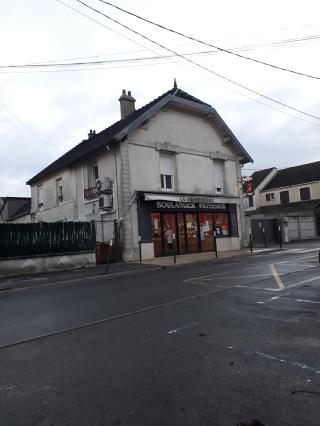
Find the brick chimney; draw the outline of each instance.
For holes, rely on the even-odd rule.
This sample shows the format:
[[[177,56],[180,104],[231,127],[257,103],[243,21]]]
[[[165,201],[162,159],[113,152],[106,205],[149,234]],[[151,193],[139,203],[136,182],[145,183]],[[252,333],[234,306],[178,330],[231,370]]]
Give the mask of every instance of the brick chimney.
[[[135,111],[135,103],[136,99],[131,96],[131,91],[127,91],[129,92],[127,94],[125,89],[122,89],[122,94],[119,99],[120,103],[121,119],[123,119],[134,111]]]

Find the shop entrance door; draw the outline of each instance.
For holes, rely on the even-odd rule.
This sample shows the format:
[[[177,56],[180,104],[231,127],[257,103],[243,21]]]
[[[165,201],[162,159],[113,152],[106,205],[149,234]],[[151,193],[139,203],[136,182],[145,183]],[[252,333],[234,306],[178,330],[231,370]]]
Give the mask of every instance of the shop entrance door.
[[[162,255],[162,243],[161,222],[161,218],[160,213],[153,213],[151,214],[152,232],[152,238],[154,245],[154,253],[156,257]]]
[[[199,251],[199,240],[198,225],[197,214],[195,213],[186,213],[185,216],[186,229],[187,243],[187,247],[188,253],[197,252]]]
[[[211,213],[199,213],[200,231],[201,251],[211,251],[215,249],[214,243],[213,232],[213,214]]]
[[[163,240],[163,254],[166,255],[172,254],[174,250],[174,246],[173,235],[175,235],[176,241],[177,244],[177,234],[176,219],[176,215],[173,213],[168,213],[166,214],[162,214],[162,218]]]
[[[177,214],[178,220],[178,227],[179,253],[181,254],[185,254],[186,252],[186,237],[185,228],[184,213],[179,213]]]

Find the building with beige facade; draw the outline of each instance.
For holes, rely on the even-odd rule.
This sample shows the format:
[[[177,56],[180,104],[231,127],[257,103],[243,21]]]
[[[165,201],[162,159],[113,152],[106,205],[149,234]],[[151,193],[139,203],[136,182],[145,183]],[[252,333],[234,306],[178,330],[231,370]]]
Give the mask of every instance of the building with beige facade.
[[[243,204],[241,166],[253,160],[214,108],[208,104],[175,87],[139,109],[135,109],[135,100],[130,92],[123,91],[119,99],[120,103],[121,119],[106,129],[98,133],[90,131],[88,137],[27,182],[31,186],[32,200],[31,214],[34,221],[95,221],[98,241],[108,241],[114,237],[115,223],[120,225],[124,260],[138,259],[140,242],[143,259],[171,254],[175,249],[178,254],[214,250],[215,233],[219,250],[239,249],[242,243],[242,232],[245,220]]]
[[[315,162],[278,170],[277,168],[264,169],[253,173],[251,177],[244,182],[245,189],[244,193],[247,223],[247,232],[252,232],[253,240],[263,244],[263,229],[268,242],[274,243],[279,241],[279,231],[284,242],[317,238],[319,226],[320,188],[320,162]]]

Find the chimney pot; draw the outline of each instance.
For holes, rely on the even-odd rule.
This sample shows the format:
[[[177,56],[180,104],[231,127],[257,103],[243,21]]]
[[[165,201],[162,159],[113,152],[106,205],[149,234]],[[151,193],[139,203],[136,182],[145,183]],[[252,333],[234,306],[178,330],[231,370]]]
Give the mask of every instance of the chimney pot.
[[[91,129],[90,130],[88,134],[88,139],[92,138],[95,134],[96,136],[96,131]]]
[[[123,119],[134,111],[135,111],[135,98],[131,95],[131,91],[127,91],[129,92],[127,94],[125,89],[122,89],[122,94],[119,99],[120,103],[121,119]]]

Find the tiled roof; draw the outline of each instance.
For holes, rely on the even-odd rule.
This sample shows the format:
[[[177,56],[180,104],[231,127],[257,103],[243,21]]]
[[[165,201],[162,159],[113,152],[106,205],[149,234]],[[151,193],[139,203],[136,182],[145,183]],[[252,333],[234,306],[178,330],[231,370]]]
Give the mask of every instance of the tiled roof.
[[[139,118],[168,95],[173,95],[187,101],[193,102],[211,108],[211,105],[204,102],[182,90],[174,87],[149,103],[134,111],[129,115],[113,124],[109,127],[86,140],[84,140],[30,179],[27,184],[32,184],[40,180],[51,173],[66,166],[74,163],[84,157],[88,154],[100,148],[113,141],[116,135],[123,130],[129,125]],[[219,124],[230,134],[240,150],[245,153],[245,158],[249,160],[246,162],[253,161],[230,130],[220,117],[215,110],[216,117],[220,122]]]
[[[111,142],[116,134],[128,126],[132,122],[141,116],[152,107],[168,95],[174,95],[183,99],[211,107],[202,101],[185,92],[180,89],[172,88],[157,98],[123,118],[89,139],[84,140],[59,158],[29,180],[27,184],[31,184],[51,173],[65,166],[73,163],[89,153],[103,146],[107,143]]]
[[[320,180],[320,161],[316,162],[310,163],[279,170],[266,186],[263,189],[263,191],[295,185],[299,185],[308,183]]]
[[[251,176],[253,185],[253,188],[256,189],[260,184],[268,175],[273,169],[274,168],[267,168],[269,169],[265,169],[254,172]]]
[[[26,198],[26,200],[24,204],[17,210],[9,216],[7,220],[9,221],[24,215],[26,214],[30,214],[31,210],[31,198]]]

